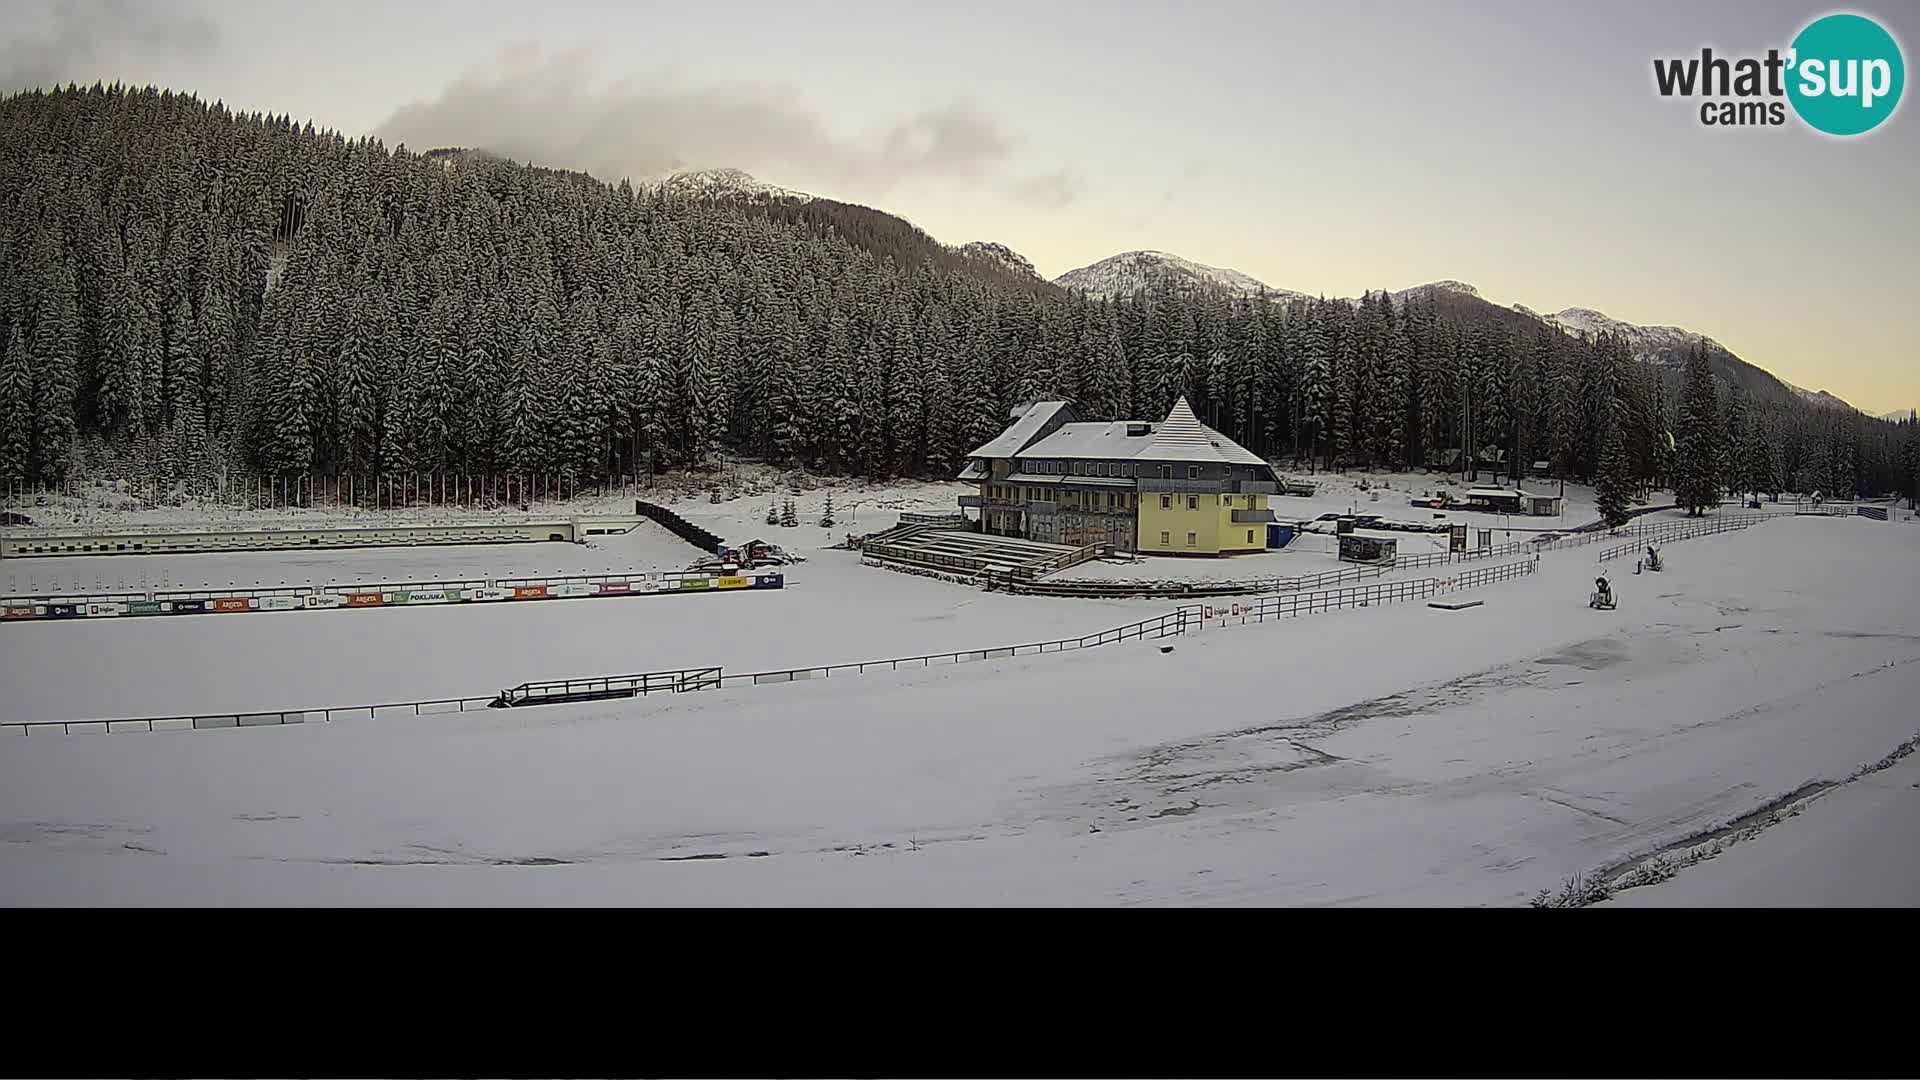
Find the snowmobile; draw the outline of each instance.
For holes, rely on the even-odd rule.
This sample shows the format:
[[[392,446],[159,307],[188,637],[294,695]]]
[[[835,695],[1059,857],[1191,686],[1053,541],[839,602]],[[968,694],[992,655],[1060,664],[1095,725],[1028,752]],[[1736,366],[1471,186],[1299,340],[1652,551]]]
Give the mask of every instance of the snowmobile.
[[[1659,572],[1663,570],[1664,564],[1657,547],[1650,545],[1647,549],[1645,564],[1648,571]]]
[[[1617,599],[1612,589],[1609,580],[1604,576],[1596,578],[1595,591],[1591,594],[1589,603],[1591,608],[1603,610],[1614,610],[1617,606]]]

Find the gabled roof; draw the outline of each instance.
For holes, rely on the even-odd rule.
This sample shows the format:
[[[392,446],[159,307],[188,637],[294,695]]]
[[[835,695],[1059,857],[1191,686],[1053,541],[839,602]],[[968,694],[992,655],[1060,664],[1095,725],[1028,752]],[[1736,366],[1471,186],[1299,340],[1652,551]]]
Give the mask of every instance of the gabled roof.
[[[1043,432],[1059,413],[1069,408],[1065,401],[1042,401],[1033,404],[999,436],[971,452],[969,458],[1010,458],[1021,452]]]

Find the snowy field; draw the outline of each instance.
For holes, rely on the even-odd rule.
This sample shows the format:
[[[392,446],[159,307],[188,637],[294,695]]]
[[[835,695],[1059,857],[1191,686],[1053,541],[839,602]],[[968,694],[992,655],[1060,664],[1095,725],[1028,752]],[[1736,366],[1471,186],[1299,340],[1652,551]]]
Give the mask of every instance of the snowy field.
[[[1920,731],[1920,526],[1789,518],[1745,531],[1671,545],[1665,575],[1617,573],[1619,611],[1586,608],[1594,562],[1580,551],[1549,553],[1537,575],[1474,593],[1486,606],[1456,613],[1403,604],[1180,638],[1019,660],[607,704],[237,731],[9,739],[0,743],[0,902],[15,904],[1521,904],[1573,874],[1619,863],[1724,823],[1813,780],[1843,778]],[[1159,607],[1003,597],[860,567],[845,553],[818,554],[799,588],[759,595],[5,628],[0,673],[9,714],[96,715],[202,703],[227,707],[466,692],[532,677],[719,662],[734,670],[1034,639],[1130,621]],[[1847,821],[1872,818],[1884,843],[1913,833],[1915,800],[1897,801],[1903,766],[1837,792],[1755,839],[1615,902],[1833,902],[1842,891],[1752,894],[1742,881],[1791,879],[1798,860],[1835,882],[1874,872],[1805,830],[1853,831]],[[1881,875],[1877,902],[1914,904],[1913,878]]]
[[[39,622],[0,626],[0,713],[13,717],[84,719],[366,704],[488,694],[527,681],[715,665],[742,672],[896,657],[1075,636],[1151,617],[1176,606],[1172,601],[1079,601],[1007,596],[860,565],[853,551],[811,551],[805,564],[784,568],[787,588],[733,593],[187,617]],[[393,550],[394,560],[440,555],[476,570],[464,548]],[[343,552],[344,569],[328,562],[329,577],[374,556],[379,574],[398,570],[371,552]],[[154,557],[171,561],[275,559],[272,553]],[[572,568],[549,558],[514,564],[524,569]],[[405,568],[443,577],[453,570],[407,562]],[[693,548],[661,533],[672,544],[693,557]],[[576,553],[573,545],[527,545]],[[501,556],[519,556],[518,545],[506,545]]]

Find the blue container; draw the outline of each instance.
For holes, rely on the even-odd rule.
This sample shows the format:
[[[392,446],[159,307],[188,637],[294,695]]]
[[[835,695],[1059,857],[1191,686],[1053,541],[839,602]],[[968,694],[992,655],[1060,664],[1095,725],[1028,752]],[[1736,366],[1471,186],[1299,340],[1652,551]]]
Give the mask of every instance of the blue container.
[[[1271,523],[1267,527],[1267,548],[1272,549],[1280,549],[1288,545],[1296,536],[1296,525]]]

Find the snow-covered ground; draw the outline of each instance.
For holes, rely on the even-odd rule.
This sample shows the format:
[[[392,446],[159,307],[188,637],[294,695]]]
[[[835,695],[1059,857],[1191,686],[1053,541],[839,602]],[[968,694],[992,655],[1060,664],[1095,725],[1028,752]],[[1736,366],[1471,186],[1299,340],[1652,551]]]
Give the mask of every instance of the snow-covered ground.
[[[1537,575],[1480,591],[1484,607],[1449,613],[1410,603],[1043,657],[605,704],[235,731],[0,740],[0,903],[812,904],[1519,904],[1577,872],[1620,863],[1728,821],[1813,780],[1843,778],[1915,734],[1920,683],[1920,527],[1791,517],[1755,529],[1671,545],[1665,575],[1617,576],[1621,608],[1601,613],[1584,606],[1594,564],[1581,550],[1546,554]],[[664,653],[746,668],[733,655],[801,663],[1038,637],[1137,618],[1148,606],[999,597],[858,567],[843,553],[822,553],[802,586],[779,594],[408,611],[62,624],[0,629],[5,710],[99,715],[131,700],[313,702],[380,688],[459,692],[535,676],[645,668]],[[1645,892],[1651,897],[1737,866],[1738,847]],[[1751,844],[1840,806],[1843,791]]]
[[[1804,810],[1655,885],[1622,891],[1598,906],[1824,907],[1843,906],[1912,907],[1920,901],[1920,756],[1913,753],[1886,770],[1865,776],[1821,797]]]
[[[0,563],[0,595],[45,595],[64,591],[98,593],[206,587],[213,588],[450,580],[477,577],[500,578],[681,570],[704,553],[650,521],[627,533],[592,537],[584,544],[553,542],[360,549],[301,550],[97,557],[11,558]]]
[[[762,531],[766,509],[792,497],[804,529],[816,528],[829,493],[835,502],[836,531],[870,531],[891,523],[900,511],[955,512],[957,494],[977,493],[977,487],[956,482],[893,481],[872,483],[846,478],[813,479],[813,488],[793,496],[777,471],[761,466],[741,466],[725,474],[693,476],[663,475],[656,485],[616,488],[611,493],[529,503],[528,509],[424,504],[401,509],[368,509],[328,504],[253,510],[202,500],[183,500],[180,505],[156,505],[106,487],[81,486],[74,493],[18,500],[17,510],[32,517],[35,529],[232,527],[267,528],[325,524],[366,526],[385,523],[531,519],[540,520],[597,515],[632,515],[636,498],[667,506],[691,520],[702,519]],[[723,502],[712,504],[704,487],[710,482],[722,486]],[[714,528],[721,535],[734,539],[725,529]]]
[[[83,719],[362,704],[481,695],[525,681],[716,665],[741,673],[1059,639],[1152,617],[1175,606],[1172,602],[1064,600],[990,593],[861,565],[853,551],[818,551],[787,572],[787,588],[732,593],[277,613],[156,619],[69,620],[0,625],[0,716]],[[173,556],[172,560],[269,558],[267,552],[237,556]],[[524,567],[546,573],[570,570],[551,559]],[[430,566],[409,567],[432,576],[459,576]],[[472,553],[445,547],[448,558],[464,558]],[[393,552],[418,558],[428,551]]]

